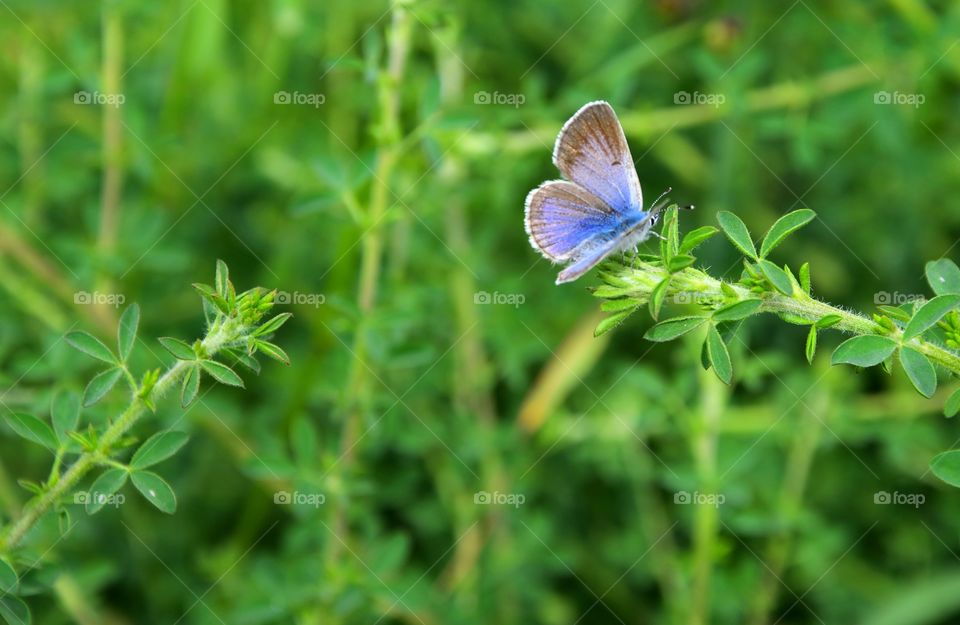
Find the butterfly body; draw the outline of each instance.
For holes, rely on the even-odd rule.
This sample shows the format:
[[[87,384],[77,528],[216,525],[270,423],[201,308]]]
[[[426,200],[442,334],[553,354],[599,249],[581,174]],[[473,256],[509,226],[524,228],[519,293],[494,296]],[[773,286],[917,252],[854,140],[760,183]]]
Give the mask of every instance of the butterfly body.
[[[570,264],[558,275],[557,284],[575,280],[612,253],[633,249],[648,237],[660,210],[660,205],[644,211],[641,189],[626,140],[616,115],[608,103],[597,100],[582,107],[564,126],[558,136],[552,160],[566,179],[545,182],[528,194],[525,205],[525,227],[533,247],[551,261]]]

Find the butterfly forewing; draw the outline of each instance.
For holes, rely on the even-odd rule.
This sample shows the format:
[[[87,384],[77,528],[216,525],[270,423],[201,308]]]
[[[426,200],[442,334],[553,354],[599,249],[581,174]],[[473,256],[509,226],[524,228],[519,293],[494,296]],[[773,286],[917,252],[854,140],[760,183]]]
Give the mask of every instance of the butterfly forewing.
[[[571,259],[587,243],[614,230],[620,220],[620,216],[602,200],[577,184],[566,181],[551,181],[542,184],[527,195],[525,214],[525,226],[534,248],[540,250],[549,260],[560,261]]]
[[[619,121],[612,107],[607,102],[597,101],[583,106],[565,125],[558,136],[553,155],[554,162],[565,178],[576,183],[601,199],[613,209],[621,213],[642,210],[642,192],[628,145]]]

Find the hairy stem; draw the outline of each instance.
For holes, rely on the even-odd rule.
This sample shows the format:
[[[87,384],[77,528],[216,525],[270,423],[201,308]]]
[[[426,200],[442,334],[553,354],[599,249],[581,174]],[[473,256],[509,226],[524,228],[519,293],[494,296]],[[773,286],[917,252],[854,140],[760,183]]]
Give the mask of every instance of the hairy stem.
[[[818,300],[798,289],[791,295],[770,292],[758,294],[740,284],[727,282],[712,277],[698,269],[688,268],[673,274],[670,293],[674,295],[687,294],[691,301],[722,301],[728,298],[723,289],[732,290],[740,299],[759,298],[763,301],[759,311],[791,316],[795,320],[812,324],[828,315],[837,315],[841,320],[829,328],[856,335],[881,334],[919,351],[936,363],[960,376],[960,355],[942,346],[918,337],[904,341],[902,330],[898,328],[891,330],[882,327],[865,315],[849,311]],[[632,266],[624,266],[624,270],[617,272],[617,278],[624,283],[623,295],[647,301],[653,288],[668,275],[667,270],[660,266],[639,261]]]
[[[95,467],[106,463],[115,444],[133,427],[148,408],[144,400],[134,394],[129,405],[103,433],[95,449],[84,453],[45,491],[33,499],[24,509],[22,514],[17,520],[0,531],[0,554],[5,554],[17,546],[48,510],[67,494]],[[206,354],[211,356],[240,337],[244,327],[233,319],[219,325],[203,339],[202,344]],[[191,365],[191,361],[178,360],[158,380],[151,393],[151,397],[158,398],[175,385]]]

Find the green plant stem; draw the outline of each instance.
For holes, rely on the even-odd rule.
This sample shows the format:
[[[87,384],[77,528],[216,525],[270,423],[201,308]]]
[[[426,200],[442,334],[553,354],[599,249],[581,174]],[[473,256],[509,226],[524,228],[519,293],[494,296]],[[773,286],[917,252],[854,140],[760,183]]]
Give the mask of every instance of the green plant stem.
[[[399,2],[392,7],[392,20],[388,35],[389,43],[387,65],[380,78],[379,101],[380,122],[378,132],[379,145],[366,220],[369,230],[363,238],[357,303],[361,314],[351,352],[353,364],[344,396],[345,419],[340,442],[340,471],[345,472],[350,468],[356,444],[359,438],[362,413],[361,406],[370,377],[367,360],[368,342],[368,324],[374,309],[381,270],[384,243],[381,223],[389,205],[391,190],[389,186],[398,157],[397,148],[400,141],[400,112],[402,81],[410,45],[412,30],[411,18],[403,3]],[[339,505],[334,509],[333,522],[334,530],[343,540],[346,534],[345,510]],[[330,557],[335,558],[339,550],[339,542],[335,541],[331,546]]]
[[[710,123],[735,115],[782,109],[790,110],[809,106],[813,102],[851,91],[875,82],[877,77],[864,65],[857,63],[830,71],[809,80],[790,80],[746,92],[742,97],[742,104],[735,106],[692,105],[683,107],[674,106],[642,112],[626,112],[619,117],[625,133],[629,139],[653,140],[666,131]],[[474,156],[487,156],[495,154],[520,153],[542,149],[543,145],[552,145],[556,134],[556,123],[552,122],[530,127],[502,136],[483,131],[472,132],[461,143],[461,149]]]
[[[803,498],[821,433],[825,424],[818,418],[808,418],[798,421],[786,461],[784,476],[776,508],[777,527],[767,546],[761,580],[754,593],[751,618],[748,622],[752,625],[763,625],[769,622],[769,614],[776,601],[781,588],[781,579],[788,562],[802,509]],[[816,387],[815,395],[805,409],[815,415],[828,415],[831,411],[831,391]]]
[[[18,545],[26,535],[49,509],[72,490],[94,467],[107,463],[113,447],[136,423],[148,408],[144,400],[134,394],[129,405],[103,433],[94,450],[83,453],[51,487],[28,503],[19,518],[0,532],[0,554],[5,554]],[[215,325],[213,331],[201,342],[207,354],[211,356],[238,338],[242,327],[237,321],[231,320],[219,325]],[[177,360],[158,380],[151,393],[152,400],[158,398],[175,385],[182,375],[193,365],[192,361]]]
[[[718,486],[717,462],[718,429],[726,403],[727,396],[726,387],[710,372],[698,368],[700,373],[701,403],[692,441],[694,456],[700,488],[707,494],[716,494]],[[694,549],[693,594],[691,624],[703,625],[709,622],[711,581],[716,548],[716,539],[719,522],[718,507],[701,502],[694,505]],[[697,342],[698,347],[703,340]]]
[[[722,289],[724,285],[735,292],[739,299],[758,298],[762,300],[760,311],[789,316],[797,320],[811,324],[828,315],[837,315],[841,320],[829,328],[857,335],[883,335],[916,349],[947,370],[960,375],[960,355],[940,345],[918,338],[904,340],[902,329],[889,330],[880,326],[867,316],[846,310],[818,300],[798,289],[790,296],[779,293],[768,293],[758,294],[741,285],[722,281],[694,268],[688,268],[672,275],[670,295],[687,294],[692,301],[724,301],[727,297]],[[623,294],[646,302],[653,288],[668,275],[667,270],[661,266],[640,262],[617,273],[617,278],[625,283]]]
[[[111,254],[115,248],[119,223],[120,199],[122,180],[121,160],[122,136],[121,107],[114,105],[102,106],[103,114],[103,163],[100,227],[98,241],[98,251],[105,256]],[[102,79],[104,92],[111,95],[120,95],[121,87],[123,33],[119,5],[112,3],[106,3],[103,16],[103,46]]]

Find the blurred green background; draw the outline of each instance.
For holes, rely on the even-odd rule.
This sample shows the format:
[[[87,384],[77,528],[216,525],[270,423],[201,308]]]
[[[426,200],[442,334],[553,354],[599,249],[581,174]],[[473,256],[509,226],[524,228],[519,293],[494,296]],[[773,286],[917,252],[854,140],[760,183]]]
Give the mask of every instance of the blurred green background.
[[[144,316],[135,361],[142,368],[168,365],[155,336],[200,336],[204,317],[191,282],[211,282],[216,258],[227,260],[238,287],[279,288],[295,317],[277,336],[294,364],[269,363],[244,389],[214,388],[183,416],[172,397],[137,431],[141,438],[171,424],[191,432],[191,443],[161,471],[179,493],[177,515],[165,517],[129,492],[126,504],[77,521],[61,539],[53,517],[29,536],[31,605],[37,623],[421,624],[776,623],[933,624],[960,620],[959,495],[926,471],[931,455],[955,445],[960,433],[938,413],[950,384],[931,402],[916,394],[902,375],[805,364],[802,329],[762,318],[743,328],[730,389],[699,367],[698,341],[653,347],[641,339],[649,321],[637,314],[613,334],[593,340],[598,304],[585,290],[595,279],[554,287],[555,270],[529,247],[521,222],[527,190],[558,175],[549,160],[554,138],[564,121],[588,100],[609,99],[621,117],[648,199],[672,184],[676,201],[698,205],[680,218],[682,230],[713,223],[717,210],[733,210],[758,234],[788,210],[808,205],[820,217],[776,252],[778,262],[811,263],[815,294],[858,311],[924,294],[923,263],[944,256],[958,258],[960,231],[960,4],[932,0],[749,2],[578,0],[344,2],[191,0],[161,3],[2,0],[0,78],[0,347],[3,409],[46,415],[53,391],[82,388],[97,370],[60,339],[71,328],[112,337],[121,304],[140,303]],[[0,438],[0,503],[7,519],[27,498],[16,479],[44,479],[51,457],[3,427]],[[736,254],[719,236],[703,247],[703,260],[715,275],[737,276]],[[83,415],[95,424],[115,415],[125,398],[118,392]],[[282,504],[282,492],[323,499],[322,505]]]

